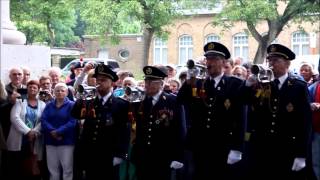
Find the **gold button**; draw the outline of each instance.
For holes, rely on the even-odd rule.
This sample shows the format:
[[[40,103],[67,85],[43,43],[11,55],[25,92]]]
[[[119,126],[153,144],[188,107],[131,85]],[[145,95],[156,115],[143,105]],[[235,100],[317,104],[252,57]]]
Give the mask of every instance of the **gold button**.
[[[96,139],[94,136],[93,140],[95,141]]]
[[[210,125],[208,125],[205,127],[210,128]]]
[[[148,123],[151,125],[154,123],[150,122]]]
[[[97,120],[98,124],[100,121],[101,120]]]
[[[212,104],[209,104],[209,107],[212,107]]]
[[[277,102],[277,99],[274,99],[274,102]]]
[[[100,126],[96,125],[96,129],[97,128]]]
[[[207,118],[208,122],[212,119],[208,118],[208,120]]]
[[[275,122],[273,122],[270,124],[275,125]]]
[[[152,131],[152,129],[150,128],[147,130]]]
[[[152,143],[148,142],[146,143],[149,145]]]
[[[151,135],[148,135],[148,138],[151,138]]]
[[[212,99],[214,98],[210,98],[210,101],[214,100]]]
[[[275,106],[272,108],[276,110],[278,108]]]
[[[150,115],[150,118],[153,118],[153,115]]]
[[[272,114],[272,118],[273,116],[275,119],[276,115],[277,114]]]
[[[98,134],[96,130],[94,133],[96,136]]]
[[[272,133],[274,133],[274,130],[272,129],[269,131]]]
[[[209,111],[208,114],[211,114],[211,111]]]

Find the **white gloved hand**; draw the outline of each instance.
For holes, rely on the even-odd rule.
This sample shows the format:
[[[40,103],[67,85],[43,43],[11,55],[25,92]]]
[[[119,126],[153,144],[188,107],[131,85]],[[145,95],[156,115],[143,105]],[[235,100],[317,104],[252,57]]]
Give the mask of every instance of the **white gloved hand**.
[[[170,165],[170,168],[176,169],[180,169],[181,168],[185,165],[184,164],[177,161],[172,161]]]
[[[116,166],[122,163],[123,161],[123,159],[118,157],[114,157],[113,160],[113,166]]]
[[[251,74],[245,82],[245,86],[250,87],[251,87],[256,84],[258,83],[257,76],[253,74],[252,75]]]
[[[293,163],[292,170],[293,171],[300,171],[302,169],[306,166],[306,159],[304,158],[295,158]]]
[[[230,165],[234,164],[238,162],[242,159],[242,152],[235,150],[230,150],[229,154],[228,155],[227,164],[231,164]]]

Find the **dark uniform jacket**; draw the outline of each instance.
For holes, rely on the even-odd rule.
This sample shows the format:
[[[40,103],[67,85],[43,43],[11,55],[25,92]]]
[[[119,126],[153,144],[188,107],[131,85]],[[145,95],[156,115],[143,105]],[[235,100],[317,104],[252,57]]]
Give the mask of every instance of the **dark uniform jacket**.
[[[197,80],[195,86],[188,81],[179,89],[178,98],[179,102],[183,103],[188,111],[187,114],[190,117],[191,125],[187,133],[187,146],[191,149],[193,156],[195,172],[194,179],[198,179],[209,180],[213,179],[230,180],[233,173],[229,171],[227,164],[228,154],[231,150],[235,150],[242,151],[243,137],[244,104],[240,99],[243,81],[235,77],[223,76],[222,77],[216,88],[214,82],[209,78],[202,80]]]
[[[170,172],[170,165],[171,161],[177,161],[182,162],[183,151],[182,146],[182,130],[181,107],[177,105],[175,96],[162,92],[159,97],[158,101],[154,106],[150,105],[146,99],[142,102],[136,113],[136,139],[133,146],[133,150],[132,154],[133,158],[133,162],[137,165],[138,177],[142,179],[167,179]],[[143,172],[143,177],[141,177],[139,172]]]
[[[188,146],[195,151],[206,151],[212,148],[217,149],[221,145],[229,149],[237,150],[241,150],[243,139],[243,116],[244,107],[242,102],[239,98],[241,91],[240,91],[243,81],[235,77],[223,76],[215,89],[213,84],[210,83],[210,78],[203,80],[198,80],[196,83],[196,95],[192,95],[192,86],[185,82],[178,93],[178,100],[186,106],[191,120],[191,126],[187,136]]]
[[[73,116],[78,119],[85,119],[83,126],[82,134],[80,136],[79,146],[81,153],[81,160],[84,165],[87,172],[87,176],[90,176],[89,179],[104,178],[114,178],[108,174],[112,173],[112,159],[115,157],[125,158],[126,157],[129,140],[128,115],[128,103],[121,99],[111,95],[105,104],[103,106],[97,97],[94,100],[90,101],[77,100],[77,101],[72,111]]]
[[[282,173],[284,177],[290,178],[286,175],[291,172],[294,158],[306,158],[309,150],[311,127],[311,112],[308,100],[308,93],[307,84],[303,81],[293,76],[289,75],[279,91],[277,85],[272,82],[269,87],[265,85],[265,89],[271,88],[271,94],[259,88],[255,90],[250,90],[251,95],[248,99],[250,100],[248,111],[248,128],[249,134],[248,139],[252,148],[250,155],[254,161],[253,166],[260,172],[266,171],[270,178],[277,174]]]

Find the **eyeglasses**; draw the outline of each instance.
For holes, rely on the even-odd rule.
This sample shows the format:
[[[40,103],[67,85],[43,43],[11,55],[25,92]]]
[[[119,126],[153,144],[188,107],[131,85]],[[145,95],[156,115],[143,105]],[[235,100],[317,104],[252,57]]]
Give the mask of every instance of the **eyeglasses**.
[[[12,73],[13,76],[22,76],[22,73]]]

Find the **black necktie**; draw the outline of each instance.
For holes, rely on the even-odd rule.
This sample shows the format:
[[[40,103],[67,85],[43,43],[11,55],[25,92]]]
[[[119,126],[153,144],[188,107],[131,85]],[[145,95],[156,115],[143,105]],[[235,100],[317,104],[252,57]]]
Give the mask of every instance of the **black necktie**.
[[[214,79],[210,79],[209,84],[209,91],[210,93],[214,93],[215,89],[215,80]]]
[[[274,82],[275,85],[278,90],[279,90],[279,86],[280,82],[279,79],[275,79]]]
[[[103,106],[103,98],[100,98],[99,101],[99,105]]]
[[[152,96],[150,97],[147,96],[145,102],[145,107],[144,108],[147,113],[150,113],[151,107],[152,109],[153,103],[152,104],[153,97]]]

